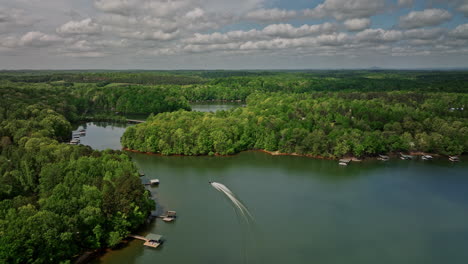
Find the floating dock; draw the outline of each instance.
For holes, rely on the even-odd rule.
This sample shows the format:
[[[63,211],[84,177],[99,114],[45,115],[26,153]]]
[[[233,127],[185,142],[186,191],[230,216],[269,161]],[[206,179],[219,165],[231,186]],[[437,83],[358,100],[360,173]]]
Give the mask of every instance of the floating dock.
[[[163,242],[163,238],[162,235],[154,234],[150,233],[145,237],[137,235],[129,235],[128,237],[144,241],[144,246],[155,248],[159,247]]]

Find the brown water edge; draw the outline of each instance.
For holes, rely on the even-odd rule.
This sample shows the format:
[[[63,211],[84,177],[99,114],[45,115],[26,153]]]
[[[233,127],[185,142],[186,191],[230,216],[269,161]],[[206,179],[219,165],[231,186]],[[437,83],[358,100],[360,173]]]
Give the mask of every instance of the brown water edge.
[[[100,248],[93,250],[89,250],[82,253],[72,260],[72,264],[84,264],[92,262],[92,261],[101,257],[109,253],[121,250],[129,246],[130,242],[131,242],[137,239],[130,237],[124,237],[118,244],[113,247],[106,247]],[[152,220],[147,220],[130,233],[127,235],[134,234],[139,234],[143,233],[148,234],[148,228],[151,223],[157,219]]]
[[[353,156],[345,156],[338,158],[326,157],[319,155],[306,154],[292,153],[285,153],[277,151],[270,151],[262,149],[254,149],[252,150],[242,151],[238,153],[230,155],[222,155],[217,153],[213,156],[224,157],[233,157],[243,152],[262,152],[274,156],[290,156],[305,157],[315,159],[326,160],[330,160],[349,159],[355,162],[361,162],[364,160],[375,160],[379,157],[373,156],[368,156],[360,158]],[[202,155],[203,154],[195,155],[187,155],[181,154],[165,155],[158,153],[140,151],[127,148],[122,148],[122,150],[130,152],[156,156],[165,156],[182,157],[186,157],[193,156],[191,157],[201,156],[210,156],[206,154]],[[412,156],[417,156],[430,155],[436,157],[441,157],[444,155],[434,153],[430,153],[418,151],[413,151],[408,154]],[[392,152],[385,154],[391,157],[398,157],[400,154],[400,152]]]
[[[135,240],[132,238],[124,238],[124,239],[120,241],[117,245],[111,248],[109,247],[96,249],[94,250],[87,251],[83,253],[74,260],[72,262],[75,264],[83,264],[91,262],[91,261],[100,257],[106,254],[115,250],[118,250],[126,247],[131,240]]]

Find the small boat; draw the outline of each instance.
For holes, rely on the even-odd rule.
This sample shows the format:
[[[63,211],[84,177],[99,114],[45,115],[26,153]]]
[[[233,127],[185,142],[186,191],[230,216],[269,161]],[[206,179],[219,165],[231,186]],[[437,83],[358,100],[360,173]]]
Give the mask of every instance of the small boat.
[[[409,155],[407,155],[400,153],[401,156],[399,157],[403,160],[410,160],[414,157],[413,156]]]
[[[80,141],[80,140],[75,138],[71,140],[69,144],[76,145],[81,142]]]
[[[162,220],[166,222],[171,222],[175,221],[175,220],[177,216],[176,215],[176,211],[167,211],[165,215],[161,217],[163,218]]]
[[[423,160],[431,160],[434,158],[430,155],[424,155],[420,158]]]
[[[459,162],[460,160],[458,156],[449,156],[449,160],[452,162]]]
[[[154,179],[150,180],[150,185],[159,185],[160,182],[159,179]]]
[[[167,216],[175,218],[176,216],[176,211],[168,211],[166,212]]]
[[[383,161],[385,161],[389,160],[389,156],[383,155],[378,155],[380,156],[376,159]]]
[[[176,219],[168,217],[164,217],[163,220],[165,222],[172,222]]]
[[[347,166],[351,161],[351,159],[340,159],[339,161],[339,165],[343,166]]]
[[[80,133],[86,132],[86,130],[85,129],[81,129],[77,131]]]

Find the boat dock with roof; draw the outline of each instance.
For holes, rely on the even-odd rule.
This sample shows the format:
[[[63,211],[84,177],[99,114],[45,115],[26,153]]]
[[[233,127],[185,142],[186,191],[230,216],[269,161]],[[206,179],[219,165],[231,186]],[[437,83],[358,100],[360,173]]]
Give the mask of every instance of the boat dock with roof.
[[[145,237],[137,235],[128,235],[128,237],[144,241],[144,246],[147,246],[152,248],[156,248],[160,246],[164,241],[162,235],[150,233]]]

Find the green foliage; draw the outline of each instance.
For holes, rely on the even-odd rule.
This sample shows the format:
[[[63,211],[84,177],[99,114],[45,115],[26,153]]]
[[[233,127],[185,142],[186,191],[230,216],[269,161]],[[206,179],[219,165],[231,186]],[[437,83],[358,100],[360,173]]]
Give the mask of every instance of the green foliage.
[[[341,157],[346,155],[363,156],[372,156],[380,153],[402,151],[421,151],[445,154],[459,154],[468,152],[468,125],[465,111],[451,111],[452,106],[459,108],[468,105],[468,96],[464,94],[452,94],[444,93],[422,94],[410,92],[377,92],[369,93],[343,92],[327,93],[318,92],[309,94],[290,94],[280,93],[262,94],[258,93],[248,97],[248,107],[213,113],[188,112],[182,111],[160,114],[151,118],[145,123],[127,129],[122,139],[122,144],[128,148],[146,152],[152,152],[164,154],[204,155],[212,153],[226,155],[249,149],[256,149],[330,157]]]
[[[31,88],[19,85],[15,87],[0,87],[0,263],[66,263],[69,259],[85,250],[115,245],[133,229],[142,224],[155,205],[140,182],[136,167],[127,155],[119,151],[93,151],[90,147],[69,145],[58,142],[68,139],[71,133],[71,125],[62,113],[73,119],[79,116],[81,98],[71,96],[71,92],[67,88],[45,87],[41,85],[31,85]]]
[[[131,230],[144,222],[154,204],[141,184],[135,166],[126,154],[116,151],[99,152],[83,146],[75,146],[58,143],[70,139],[71,123],[80,120],[106,120],[123,121],[122,113],[153,113],[146,123],[129,127],[122,138],[122,145],[132,149],[169,155],[175,154],[194,155],[227,155],[250,149],[255,149],[331,157],[347,155],[365,156],[394,151],[421,151],[448,154],[466,153],[468,148],[467,96],[468,78],[466,72],[388,71],[295,71],[285,72],[263,71],[88,71],[2,71],[0,75],[0,263],[68,263],[71,257],[85,250],[115,245]],[[191,109],[187,101],[209,101],[213,100],[247,100],[247,107],[213,113],[186,112]]]

